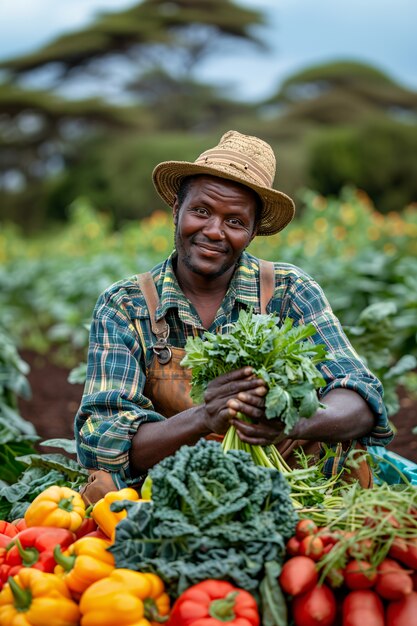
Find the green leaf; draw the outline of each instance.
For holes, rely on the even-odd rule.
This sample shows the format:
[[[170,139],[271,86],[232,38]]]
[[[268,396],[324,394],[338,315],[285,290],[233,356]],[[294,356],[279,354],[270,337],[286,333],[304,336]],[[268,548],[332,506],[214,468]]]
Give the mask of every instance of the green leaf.
[[[74,439],[58,438],[52,438],[54,439],[49,439],[42,441],[39,445],[51,447],[55,447],[60,448],[71,454],[77,454],[76,444]]]
[[[306,391],[301,400],[298,411],[300,416],[308,418],[312,416],[317,410],[319,406],[319,402],[316,391],[311,389],[308,391]]]
[[[46,469],[56,469],[72,480],[82,477],[88,477],[88,471],[80,467],[80,465],[75,461],[61,454],[55,453],[53,454],[46,454],[38,455],[34,454],[18,457],[18,460],[26,465]]]
[[[417,359],[412,355],[405,355],[399,359],[396,364],[389,369],[385,374],[385,379],[396,379],[408,372],[414,370],[417,366]]]
[[[68,382],[71,384],[84,384],[86,380],[87,374],[87,363],[83,362],[74,367],[71,371],[68,376]]]
[[[18,429],[23,433],[30,436],[36,436],[36,430],[33,424],[25,419],[19,414],[17,410],[6,403],[0,400],[0,420],[8,422],[12,426],[16,427]]]
[[[270,388],[270,389],[266,397],[266,416],[270,419],[275,418],[279,418],[286,414],[292,403],[290,394],[282,387],[277,385]]]
[[[281,566],[275,561],[265,562],[265,574],[260,584],[261,608],[261,620],[263,626],[288,626],[288,614],[286,600],[278,582],[278,578],[281,572]]]

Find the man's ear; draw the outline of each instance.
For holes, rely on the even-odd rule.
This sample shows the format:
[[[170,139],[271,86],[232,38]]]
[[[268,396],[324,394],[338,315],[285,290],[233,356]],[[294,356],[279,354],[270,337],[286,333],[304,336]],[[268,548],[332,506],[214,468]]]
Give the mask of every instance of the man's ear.
[[[179,210],[178,197],[176,196],[172,209],[173,217],[174,224],[176,225],[178,220],[178,214]]]

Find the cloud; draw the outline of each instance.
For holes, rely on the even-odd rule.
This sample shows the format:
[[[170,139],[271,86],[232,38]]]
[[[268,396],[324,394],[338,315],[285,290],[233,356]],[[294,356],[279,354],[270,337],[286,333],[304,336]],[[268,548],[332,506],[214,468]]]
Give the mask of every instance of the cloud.
[[[135,3],[134,0],[30,0],[8,0],[0,4],[0,58],[8,58],[27,53],[46,44],[53,39],[63,34],[83,27],[93,20],[99,12],[108,10],[119,11]]]

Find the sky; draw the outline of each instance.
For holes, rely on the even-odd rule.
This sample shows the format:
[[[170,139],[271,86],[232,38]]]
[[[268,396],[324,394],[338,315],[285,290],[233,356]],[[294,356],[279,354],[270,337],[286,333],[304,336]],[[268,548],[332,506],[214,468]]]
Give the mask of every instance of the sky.
[[[253,48],[239,48],[239,53],[229,53],[226,59],[213,58],[202,66],[200,78],[231,90],[231,97],[250,101],[265,98],[273,94],[288,76],[311,65],[337,60],[353,60],[368,63],[382,70],[405,87],[417,90],[417,38],[415,33],[417,21],[417,2],[412,0],[234,0],[239,4],[264,12],[269,25],[257,33],[272,48],[268,55],[254,52]],[[0,59],[4,60],[30,52],[48,43],[57,36],[79,29],[87,25],[101,11],[118,11],[136,4],[135,0],[0,0]]]

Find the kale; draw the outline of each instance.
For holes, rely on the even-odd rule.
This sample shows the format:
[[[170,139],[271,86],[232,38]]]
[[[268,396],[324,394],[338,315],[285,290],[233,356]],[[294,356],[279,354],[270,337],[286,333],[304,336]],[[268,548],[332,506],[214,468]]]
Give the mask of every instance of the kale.
[[[183,446],[173,455],[165,459],[149,471],[152,481],[152,502],[121,502],[112,504],[112,510],[127,509],[127,516],[117,525],[114,545],[109,548],[115,558],[116,566],[158,574],[164,581],[171,596],[175,598],[191,585],[207,578],[225,579],[256,594],[264,574],[265,562],[282,563],[285,552],[285,543],[294,532],[297,516],[290,499],[290,487],[284,476],[277,471],[253,464],[249,454],[243,451],[231,451],[225,454],[219,442],[202,440],[194,446]]]

